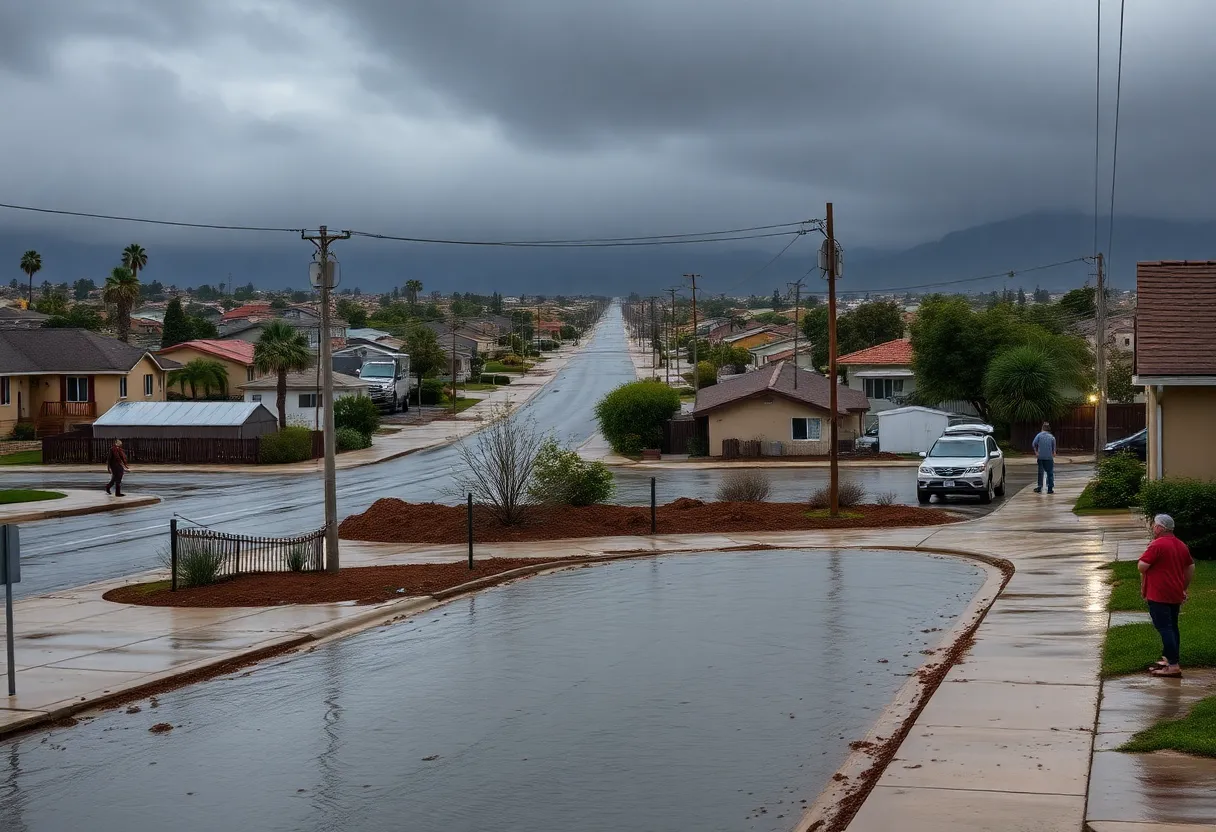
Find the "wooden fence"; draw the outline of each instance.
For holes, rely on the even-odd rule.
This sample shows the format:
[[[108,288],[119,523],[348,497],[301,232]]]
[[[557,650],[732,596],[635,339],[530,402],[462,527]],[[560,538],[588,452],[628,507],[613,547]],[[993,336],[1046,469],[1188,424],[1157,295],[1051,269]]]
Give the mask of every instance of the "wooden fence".
[[[176,438],[123,438],[123,449],[129,462],[134,464],[258,464],[260,439]],[[43,462],[49,464],[91,464],[104,465],[108,461],[113,440],[76,434],[57,435],[42,439]],[[323,432],[313,431],[312,436],[312,458],[321,458],[324,453]]]
[[[1095,429],[1094,425],[1096,408],[1090,404],[1076,407],[1062,417],[1052,420],[1051,425],[1059,449],[1092,453],[1094,449]],[[1107,430],[1106,441],[1113,441],[1135,434],[1146,427],[1146,410],[1144,404],[1120,404],[1112,403],[1107,405]],[[1011,441],[1015,450],[1031,452],[1033,439],[1040,429],[1040,422],[1014,424],[1011,428]]]

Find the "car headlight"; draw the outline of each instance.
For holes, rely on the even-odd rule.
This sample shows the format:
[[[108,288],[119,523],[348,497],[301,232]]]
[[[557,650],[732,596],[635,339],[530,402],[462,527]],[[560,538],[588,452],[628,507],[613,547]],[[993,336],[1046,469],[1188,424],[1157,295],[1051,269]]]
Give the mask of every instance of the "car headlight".
[[[919,467],[919,474],[926,475],[931,475],[933,472],[931,468],[925,467]]]
[[[965,474],[978,474],[984,471],[984,465],[978,465],[976,466],[972,466],[965,469]]]

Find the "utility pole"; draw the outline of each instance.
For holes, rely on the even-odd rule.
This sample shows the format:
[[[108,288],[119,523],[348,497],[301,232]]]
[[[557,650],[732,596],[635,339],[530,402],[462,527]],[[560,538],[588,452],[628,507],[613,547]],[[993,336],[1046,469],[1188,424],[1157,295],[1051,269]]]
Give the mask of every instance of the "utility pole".
[[[837,257],[834,234],[833,205],[829,201],[826,205],[826,232],[829,317],[828,321],[829,339],[830,461],[830,517],[838,517],[839,511],[838,422],[837,330],[836,321],[836,296],[835,289]]]
[[[697,274],[686,274],[682,276],[691,282],[692,342],[692,373],[694,377],[694,394],[699,393],[699,363],[697,345],[697,324],[696,293],[697,291],[696,280],[701,276]]]
[[[332,572],[338,571],[340,563],[338,533],[335,456],[336,452],[335,440],[331,327],[330,294],[335,285],[336,268],[331,270],[329,246],[334,241],[350,239],[351,231],[343,231],[331,235],[323,224],[314,235],[306,231],[301,232],[302,239],[312,242],[317,249],[321,313],[321,329],[319,341],[322,382],[322,389],[317,406],[323,407],[324,453],[324,493],[326,570]]]
[[[649,331],[650,346],[650,350],[652,361],[652,377],[657,377],[658,346],[657,335],[656,302],[658,300],[657,296],[649,296],[650,306]]]
[[[451,374],[452,384],[452,412],[453,418],[456,414],[457,400],[457,359],[456,326],[457,320],[454,308],[451,308],[450,325],[452,337],[452,370]]]
[[[800,300],[800,291],[805,281],[801,277],[798,281],[786,284],[793,290],[795,295],[794,318],[794,348],[793,355],[794,377],[794,389],[798,389],[798,340],[800,324],[799,318]]]
[[[1097,267],[1096,284],[1095,356],[1096,362],[1097,400],[1095,410],[1095,461],[1101,460],[1107,436],[1106,347],[1106,303],[1105,292],[1104,255],[1099,252],[1096,256]]]
[[[536,345],[537,357],[539,359],[541,352],[541,342],[540,338],[541,320],[541,304],[538,302],[537,307]]]
[[[678,327],[675,296],[679,287],[672,287],[668,289],[671,296],[671,325],[668,334],[668,338],[664,346],[667,352],[667,383],[670,384],[670,347],[673,340],[678,342]],[[677,380],[679,377],[679,360],[680,352],[677,347],[676,354],[676,364]]]

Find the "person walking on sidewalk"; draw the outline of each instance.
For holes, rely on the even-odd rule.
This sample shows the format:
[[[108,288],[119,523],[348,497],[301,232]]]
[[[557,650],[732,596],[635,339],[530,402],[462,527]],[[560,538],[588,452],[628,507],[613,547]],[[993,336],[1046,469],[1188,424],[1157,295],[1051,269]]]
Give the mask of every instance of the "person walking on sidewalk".
[[[1141,577],[1141,595],[1147,602],[1152,623],[1159,633],[1163,644],[1163,658],[1148,669],[1153,676],[1177,678],[1181,677],[1179,615],[1181,606],[1187,599],[1187,592],[1195,571],[1194,562],[1187,546],[1174,535],[1174,521],[1168,514],[1158,514],[1153,521],[1152,532],[1154,538],[1138,562],[1138,567]]]
[[[1056,439],[1050,431],[1050,426],[1048,422],[1043,422],[1039,433],[1034,437],[1032,445],[1037,457],[1037,486],[1034,490],[1036,494],[1042,492],[1045,477],[1049,494],[1054,493],[1054,458],[1056,451]]]
[[[122,441],[115,438],[107,462],[107,467],[112,477],[104,490],[109,494],[113,488],[116,495],[122,497],[121,484],[124,475],[129,469],[126,455],[122,448]]]

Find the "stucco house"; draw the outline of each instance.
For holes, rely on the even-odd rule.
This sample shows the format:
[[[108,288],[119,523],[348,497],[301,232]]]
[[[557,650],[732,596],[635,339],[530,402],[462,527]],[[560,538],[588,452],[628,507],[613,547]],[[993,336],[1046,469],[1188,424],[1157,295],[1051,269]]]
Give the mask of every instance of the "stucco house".
[[[1216,410],[1216,261],[1162,261],[1137,264],[1137,302],[1134,363],[1134,383],[1145,387],[1147,415],[1147,473],[1152,480],[1164,477],[1191,477],[1209,480],[1216,477],[1216,433],[1210,426]]]
[[[287,375],[286,417],[288,423],[313,428],[322,423],[324,403],[317,368]],[[241,385],[240,389],[246,402],[261,403],[277,415],[277,375],[272,374]],[[335,371],[332,375],[335,398],[370,395],[367,381]]]
[[[912,367],[912,347],[909,339],[897,339],[841,356],[837,360],[838,366],[845,369],[849,388],[864,394],[869,401],[870,412],[872,416],[882,411],[904,406],[915,389],[915,377]]]
[[[238,340],[206,339],[198,339],[185,342],[160,350],[157,354],[183,365],[193,360],[206,359],[219,362],[227,370],[229,390],[234,390],[240,385],[254,380],[261,375],[256,370],[254,359],[255,344]]]
[[[728,439],[757,440],[782,443],[784,455],[814,455],[830,453],[830,381],[822,374],[798,368],[788,362],[778,362],[722,381],[698,392],[692,415],[701,422],[701,434],[708,437],[709,455],[721,457],[723,441]],[[837,384],[838,441],[851,444],[862,431],[862,420],[869,406],[864,394]]]
[[[165,401],[167,372],[180,366],[176,362],[89,330],[65,328],[0,330],[0,434],[9,434],[18,422],[34,424],[39,435],[60,434],[78,424],[89,424],[120,401]]]

